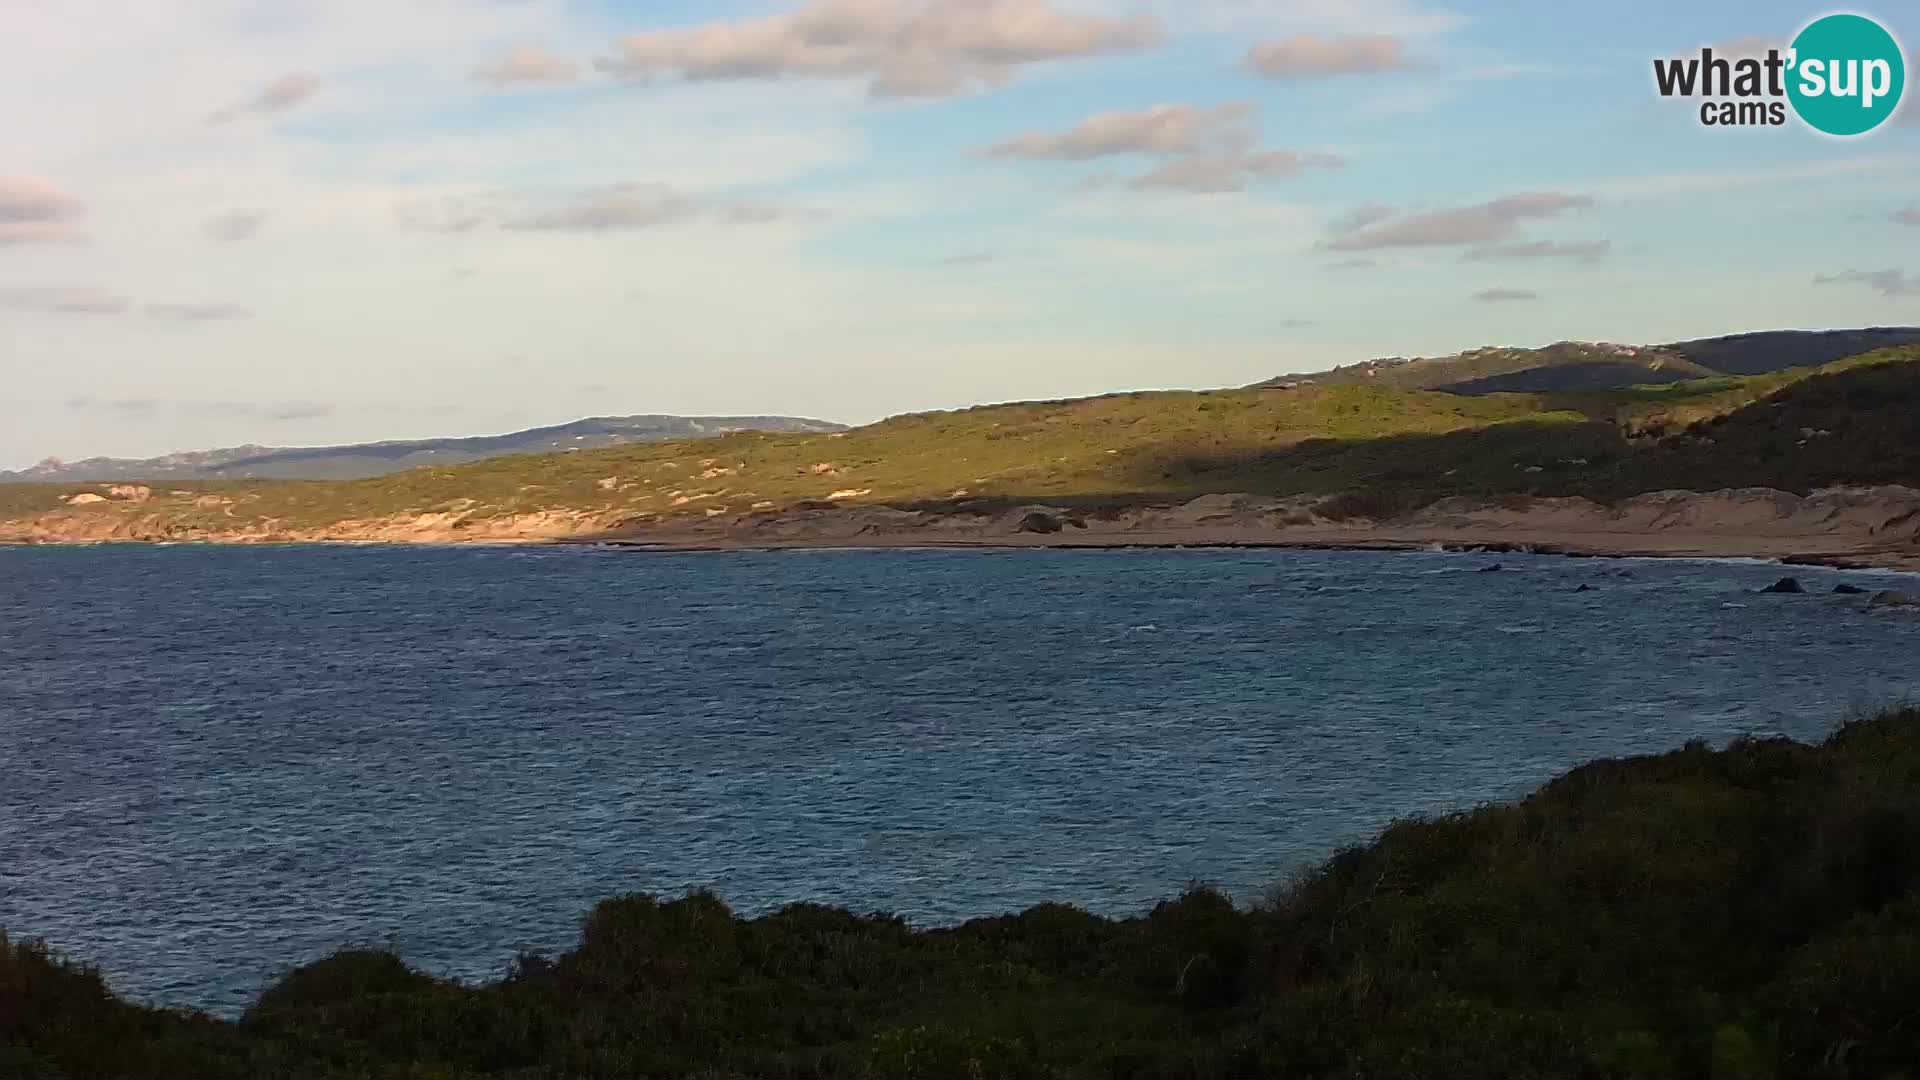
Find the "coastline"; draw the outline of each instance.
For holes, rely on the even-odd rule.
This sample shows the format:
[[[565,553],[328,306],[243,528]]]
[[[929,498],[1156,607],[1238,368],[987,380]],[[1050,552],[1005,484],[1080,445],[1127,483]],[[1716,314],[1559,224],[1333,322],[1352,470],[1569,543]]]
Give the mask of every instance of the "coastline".
[[[1577,557],[1755,559],[1791,565],[1920,572],[1920,489],[1890,487],[1821,489],[1804,495],[1769,489],[1650,493],[1605,506],[1581,498],[1443,499],[1419,510],[1384,520],[1328,517],[1321,496],[1270,497],[1238,493],[1206,494],[1179,504],[1086,510],[1048,503],[955,505],[913,510],[885,504],[811,504],[741,515],[639,520],[612,508],[545,510],[512,515],[411,514],[296,528],[268,519],[221,525],[133,507],[90,507],[0,523],[0,544],[59,545],[111,543],[597,545],[636,551],[770,551],[832,548],[895,549],[1112,550],[1134,548],[1222,548],[1327,550],[1527,552]]]
[[[1590,536],[1541,533],[1518,539],[1510,534],[1451,533],[1440,535],[1385,529],[1356,530],[1340,535],[1286,535],[1260,536],[1204,530],[1176,533],[1080,538],[1033,537],[929,538],[911,535],[869,535],[840,539],[761,539],[667,534],[652,538],[562,539],[544,542],[556,546],[587,546],[664,553],[835,550],[922,550],[1097,551],[1186,549],[1490,553],[1520,553],[1596,559],[1665,559],[1750,560],[1781,565],[1920,573],[1920,555],[1897,551],[1856,550],[1818,551],[1791,545],[1748,543],[1720,536],[1644,537],[1638,539],[1663,543],[1633,543],[1631,537],[1614,537],[1603,543]]]

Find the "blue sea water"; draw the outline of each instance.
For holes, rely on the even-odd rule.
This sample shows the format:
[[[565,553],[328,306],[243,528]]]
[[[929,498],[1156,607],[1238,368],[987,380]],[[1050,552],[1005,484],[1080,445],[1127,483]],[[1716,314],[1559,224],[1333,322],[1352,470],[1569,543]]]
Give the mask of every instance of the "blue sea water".
[[[1553,557],[1248,551],[838,551],[674,555],[558,548],[0,548],[0,927],[100,964],[116,989],[143,999],[235,1011],[280,971],[346,944],[387,944],[429,971],[485,978],[520,949],[563,949],[597,898],[708,887],[745,912],[808,899],[943,923],[1059,899],[1109,913],[1130,913],[1199,881],[1244,898],[1395,818],[1512,797],[1580,761],[1770,731],[1815,739],[1838,721],[1920,691],[1920,617],[1864,613],[1859,597],[1825,596],[1837,581],[1918,591],[1912,576],[1796,569],[1811,595],[1755,595],[1784,571],[1764,564],[1573,560]]]

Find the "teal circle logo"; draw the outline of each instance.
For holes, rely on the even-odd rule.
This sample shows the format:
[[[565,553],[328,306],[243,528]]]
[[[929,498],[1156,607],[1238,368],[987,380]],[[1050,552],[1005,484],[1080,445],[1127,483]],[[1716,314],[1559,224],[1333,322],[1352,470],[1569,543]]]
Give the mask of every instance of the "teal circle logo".
[[[1818,19],[1803,29],[1793,41],[1790,55],[1787,92],[1791,105],[1804,122],[1822,133],[1843,137],[1864,134],[1886,121],[1898,107],[1905,85],[1905,63],[1898,43],[1889,32],[1872,19],[1852,14],[1834,14]]]

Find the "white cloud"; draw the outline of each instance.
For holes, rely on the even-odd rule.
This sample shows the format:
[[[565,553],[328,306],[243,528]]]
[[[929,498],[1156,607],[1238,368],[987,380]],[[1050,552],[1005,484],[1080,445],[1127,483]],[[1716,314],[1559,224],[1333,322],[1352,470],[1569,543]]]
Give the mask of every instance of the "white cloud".
[[[85,212],[84,204],[42,179],[34,177],[16,177],[0,176],[0,247],[18,244],[72,242],[83,239],[77,221]]]
[[[1141,111],[1111,111],[1090,116],[1065,132],[1027,132],[986,149],[986,156],[1009,158],[1052,158],[1077,161],[1115,155],[1192,153],[1221,138],[1240,134],[1255,111],[1249,103],[1237,102],[1212,107],[1181,104],[1160,104]]]
[[[1883,269],[1871,271],[1848,270],[1832,275],[1817,275],[1814,279],[1815,284],[1855,284],[1869,287],[1888,297],[1920,296],[1920,277],[1911,276],[1901,269]]]
[[[1283,150],[1255,152],[1234,148],[1215,153],[1187,155],[1166,162],[1131,181],[1134,188],[1174,190],[1202,193],[1218,193],[1240,191],[1249,179],[1291,177],[1309,168],[1331,168],[1344,166],[1344,159],[1334,155]]]
[[[1084,161],[1103,157],[1135,155],[1164,158],[1158,165],[1126,182],[1134,189],[1218,193],[1241,191],[1249,179],[1293,176],[1310,167],[1339,167],[1346,162],[1336,155],[1292,150],[1258,150],[1257,109],[1246,102],[1207,107],[1181,104],[1162,104],[1137,112],[1115,111],[1096,114],[1061,132],[1030,131],[985,149],[986,157]],[[1082,182],[1095,189],[1113,186],[1115,177],[1094,177]]]
[[[116,315],[127,311],[131,303],[125,298],[98,288],[61,286],[0,287],[0,311],[84,315]]]
[[[691,221],[702,211],[695,200],[664,185],[627,183],[573,194],[551,205],[526,211],[502,222],[504,228],[535,231],[603,232],[645,228]]]
[[[976,87],[1004,85],[1023,65],[1141,49],[1159,43],[1163,33],[1156,19],[1078,14],[1055,7],[1051,0],[812,0],[796,12],[686,28],[632,33],[619,40],[617,55],[596,62],[602,70],[620,77],[643,79],[674,75],[691,80],[825,78],[862,80],[875,98],[944,98]]]
[[[252,310],[242,305],[227,303],[159,303],[147,305],[146,311],[149,316],[173,321],[188,322],[220,321],[253,317]]]
[[[294,72],[275,79],[256,93],[233,104],[218,109],[209,116],[209,123],[225,123],[249,113],[267,115],[285,112],[307,101],[321,86],[320,76],[309,72]]]
[[[1438,35],[1460,29],[1469,22],[1462,14],[1415,0],[1098,0],[1095,9],[1130,13],[1145,10],[1155,13],[1177,32],[1254,35],[1309,31],[1335,35],[1386,34],[1405,38]]]
[[[1589,263],[1599,261],[1611,252],[1610,241],[1561,241],[1541,240],[1490,245],[1471,249],[1465,254],[1465,258],[1473,260],[1518,260],[1564,258]]]
[[[265,222],[268,216],[264,211],[252,210],[239,210],[216,215],[207,219],[203,224],[203,230],[210,240],[225,243],[233,243],[252,237]]]
[[[1488,303],[1521,302],[1539,300],[1541,295],[1530,289],[1504,287],[1494,287],[1473,294],[1472,299],[1479,302]]]
[[[1257,44],[1247,53],[1246,66],[1254,72],[1271,79],[1311,79],[1402,70],[1412,66],[1404,43],[1397,37],[1381,34],[1368,34],[1332,37],[1312,34],[1297,34],[1281,40]]]
[[[1592,206],[1593,200],[1588,196],[1550,191],[1518,193],[1473,206],[1389,217],[1368,214],[1365,224],[1347,230],[1322,243],[1329,250],[1354,251],[1405,247],[1491,245],[1511,237],[1523,220],[1548,218],[1570,210]]]
[[[476,68],[471,77],[476,81],[500,88],[520,85],[571,82],[580,74],[580,64],[535,45],[520,45],[499,59]]]

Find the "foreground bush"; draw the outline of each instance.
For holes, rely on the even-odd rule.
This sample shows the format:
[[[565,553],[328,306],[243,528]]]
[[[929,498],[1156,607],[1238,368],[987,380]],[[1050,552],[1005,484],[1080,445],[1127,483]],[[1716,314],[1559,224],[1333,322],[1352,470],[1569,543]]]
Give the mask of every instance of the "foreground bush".
[[[1053,905],[946,929],[915,930],[897,919],[807,905],[742,919],[713,896],[613,898],[595,907],[574,950],[555,958],[523,957],[501,982],[467,987],[413,971],[383,952],[346,951],[288,974],[237,1023],[118,1002],[94,972],[0,936],[0,1078],[96,1078],[847,1077],[898,1078],[1290,1077],[1419,1078],[1920,1078],[1920,713],[1910,710],[1846,726],[1818,747],[1770,738],[1582,766],[1517,803],[1394,825],[1372,843],[1343,852],[1249,911],[1201,889],[1123,921]]]

